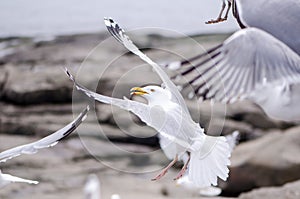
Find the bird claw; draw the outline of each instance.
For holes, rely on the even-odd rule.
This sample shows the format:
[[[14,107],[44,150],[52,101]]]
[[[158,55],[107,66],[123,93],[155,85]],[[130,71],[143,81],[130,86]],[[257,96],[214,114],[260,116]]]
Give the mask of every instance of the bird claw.
[[[186,172],[186,168],[183,168],[173,180],[177,180],[181,178],[184,174]]]
[[[158,174],[155,178],[151,179],[151,181],[155,181],[160,180],[164,175],[165,177],[165,175],[167,172],[167,170],[163,170],[162,172]]]
[[[207,24],[213,24],[222,22],[227,20],[227,17],[222,18],[212,19],[204,23]]]

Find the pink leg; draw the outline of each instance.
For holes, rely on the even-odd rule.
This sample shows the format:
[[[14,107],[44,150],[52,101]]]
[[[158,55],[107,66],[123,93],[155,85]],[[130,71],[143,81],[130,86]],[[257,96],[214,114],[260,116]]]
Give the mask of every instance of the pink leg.
[[[210,21],[204,22],[207,24],[217,23],[221,21],[223,12],[224,12],[226,5],[224,1],[223,2],[222,7],[220,12],[217,18],[218,19],[211,19]]]
[[[181,170],[178,174],[174,179],[175,180],[177,180],[183,176],[186,171],[188,167],[188,165],[190,161],[190,154],[189,157],[187,161],[184,165]]]
[[[226,5],[224,1],[223,2],[221,11],[218,16],[217,19],[212,19],[209,21],[205,22],[206,24],[210,24],[222,22],[227,20],[229,12],[230,11],[231,5],[230,1],[226,1],[228,2],[228,5],[225,16],[222,19],[222,15],[225,9]]]
[[[178,157],[176,154],[176,157],[171,161],[173,162],[170,162],[168,166],[163,169],[155,178],[154,178],[150,180],[155,181],[160,179],[168,172],[168,168],[169,169],[178,161]]]

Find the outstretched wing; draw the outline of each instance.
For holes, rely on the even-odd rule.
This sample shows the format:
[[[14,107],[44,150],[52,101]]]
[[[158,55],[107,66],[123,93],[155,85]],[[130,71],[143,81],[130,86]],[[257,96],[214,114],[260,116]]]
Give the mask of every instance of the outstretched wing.
[[[89,110],[89,106],[87,106],[85,110],[73,121],[66,126],[52,134],[38,141],[28,144],[9,149],[0,153],[0,162],[5,162],[8,160],[18,156],[22,154],[33,154],[37,152],[40,149],[51,147],[55,145],[61,140],[63,139],[72,133],[85,119]]]
[[[158,64],[153,61],[147,56],[137,48],[137,47],[125,33],[123,29],[116,23],[110,18],[105,18],[104,20],[106,26],[108,30],[114,38],[122,44],[130,51],[138,56],[147,63],[153,67],[153,68],[160,77],[163,82],[163,84],[172,94],[172,100],[181,105],[186,113],[188,113],[188,109],[187,108],[184,100],[182,96],[176,86],[170,79],[168,76]]]
[[[177,62],[169,64],[166,67],[176,68],[178,70],[182,70],[178,76],[184,76],[190,80],[187,85],[192,85],[196,95],[205,99],[216,99],[217,101],[232,102],[239,98],[245,98],[254,90],[268,83],[273,83],[279,81],[283,81],[292,83],[299,82],[300,78],[300,57],[286,45],[271,35],[261,30],[254,28],[248,28],[239,31],[229,38],[222,44],[210,50],[205,53],[179,63]]]
[[[13,176],[8,174],[0,174],[1,175],[2,175],[2,179],[9,182],[17,182],[24,183],[33,184],[37,184],[40,182],[31,180],[21,178],[19,177]]]
[[[143,103],[138,102],[130,100],[126,98],[122,99],[114,98],[102,95],[94,92],[82,86],[76,82],[74,78],[66,68],[65,71],[68,76],[73,82],[78,90],[82,92],[89,97],[97,101],[104,103],[113,105],[129,111],[136,115],[144,122],[149,126],[155,129],[168,139],[175,141],[183,146],[189,146],[189,144],[182,140],[188,140],[189,137],[194,137],[196,132],[196,124],[190,125],[183,125],[183,119],[182,115],[180,111],[174,111],[171,113],[167,113],[159,106],[153,106],[151,107]],[[187,133],[182,135],[180,129],[184,128],[186,129],[182,131]],[[178,139],[179,137],[184,139]]]
[[[149,124],[151,120],[150,117],[149,112],[150,112],[149,108],[146,104],[126,99],[128,98],[122,99],[114,98],[96,93],[88,89],[76,82],[74,77],[73,76],[68,70],[69,69],[65,68],[65,72],[70,79],[74,84],[77,90],[81,91],[82,92],[89,97],[94,99],[95,100],[100,102],[117,106],[121,108],[132,112],[138,116],[142,121]]]

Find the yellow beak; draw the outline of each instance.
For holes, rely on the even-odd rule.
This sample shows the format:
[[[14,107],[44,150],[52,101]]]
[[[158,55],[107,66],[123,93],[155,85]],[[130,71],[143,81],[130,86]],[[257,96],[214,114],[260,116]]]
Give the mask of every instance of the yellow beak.
[[[149,93],[145,91],[141,88],[139,87],[135,87],[130,90],[130,95],[142,95],[147,94]]]

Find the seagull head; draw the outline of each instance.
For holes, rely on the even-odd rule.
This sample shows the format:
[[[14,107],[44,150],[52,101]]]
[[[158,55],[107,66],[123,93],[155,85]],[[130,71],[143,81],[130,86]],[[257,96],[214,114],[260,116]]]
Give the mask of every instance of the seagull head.
[[[130,90],[130,94],[133,95],[141,96],[147,100],[149,105],[162,105],[171,100],[171,94],[168,90],[164,89],[161,87],[153,85],[148,85],[150,86],[140,87],[135,87]]]

